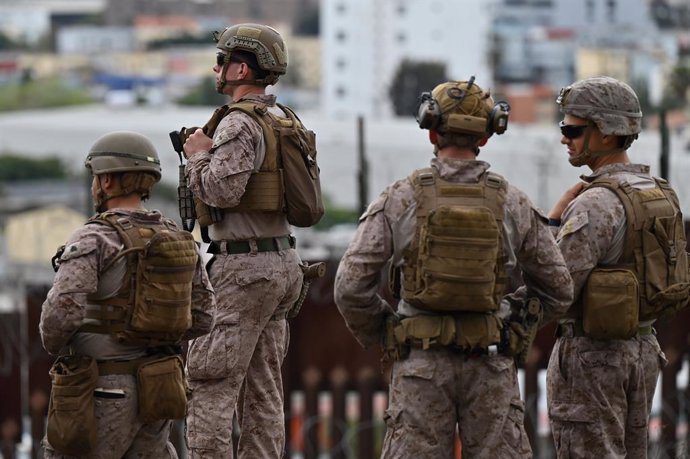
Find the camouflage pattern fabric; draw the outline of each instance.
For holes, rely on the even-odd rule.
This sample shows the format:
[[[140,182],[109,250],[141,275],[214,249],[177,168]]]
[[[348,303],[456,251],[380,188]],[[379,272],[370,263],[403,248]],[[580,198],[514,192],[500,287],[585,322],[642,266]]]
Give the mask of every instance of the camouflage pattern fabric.
[[[524,403],[520,398],[515,367],[512,358],[501,355],[492,357],[468,358],[449,349],[412,350],[408,358],[394,362],[388,408],[385,414],[387,429],[381,458],[454,458],[454,444],[456,424],[462,441],[462,457],[511,458],[531,458],[531,449],[524,427]]]
[[[630,86],[623,82],[607,76],[599,76],[581,80],[561,90],[557,102],[560,106],[561,111],[594,122],[600,131],[604,134],[625,136],[639,133],[641,129],[642,114],[638,97]]]
[[[647,426],[654,392],[659,374],[666,361],[654,335],[645,335],[626,340],[603,341],[580,337],[560,336],[552,352],[547,372],[547,388],[550,422],[559,458],[617,457],[647,457]],[[570,203],[563,214],[557,240],[573,278],[575,297],[579,297],[589,274],[595,266],[615,263],[622,254],[626,224],[625,210],[618,197],[608,189],[594,188],[585,191]],[[591,175],[583,178],[588,182],[601,175],[628,182],[635,188],[647,188],[655,186],[647,166],[632,164],[613,164],[604,166]],[[564,322],[581,320],[582,312],[577,303],[567,312]]]
[[[472,357],[446,349],[412,350],[408,360],[395,361],[390,391],[391,396],[387,417],[388,427],[385,442],[385,457],[452,457],[452,442],[457,423],[463,445],[467,444],[468,457],[532,457],[521,420],[523,408],[515,378],[516,368],[512,360],[503,356],[480,356]],[[370,206],[362,217],[358,229],[339,266],[335,282],[335,301],[349,329],[365,348],[382,342],[386,315],[393,314],[393,307],[378,295],[382,271],[390,258],[393,263],[401,263],[403,249],[409,245],[415,229],[415,203],[412,186],[406,178],[392,183]],[[545,309],[554,314],[562,314],[572,301],[572,283],[563,259],[542,215],[535,209],[524,193],[509,184],[506,196],[504,226],[504,244],[507,257],[506,272],[512,274],[522,268],[529,295],[540,298]],[[476,183],[490,165],[482,161],[469,161],[433,159],[431,164],[444,180],[462,183]],[[397,307],[397,314],[404,316],[413,316],[421,312],[402,301]],[[502,307],[499,315],[510,313]]]
[[[169,439],[172,421],[166,420],[145,424],[138,420],[137,415],[138,407],[135,376],[130,375],[109,375],[99,377],[97,387],[108,389],[122,389],[125,393],[125,398],[119,399],[95,398],[95,414],[98,432],[98,442],[95,449],[86,457],[97,459],[139,458],[144,459],[177,459],[178,455]],[[45,459],[72,459],[77,457],[62,454],[53,450],[45,439],[44,444],[46,448],[44,455]]]
[[[288,309],[299,295],[302,278],[299,256],[293,248],[281,251],[231,255],[216,254],[210,265],[209,276],[217,294],[218,301],[214,327],[211,333],[191,343],[187,361],[187,367],[192,396],[188,406],[187,439],[191,458],[232,458],[233,415],[237,412],[241,432],[238,450],[238,457],[283,457],[285,442],[281,365],[287,352],[289,337],[288,325],[284,318]],[[214,135],[214,152],[194,154],[188,162],[186,171],[190,189],[207,204],[224,208],[236,206],[243,194],[250,174],[261,165],[266,150],[260,126],[248,116],[240,112],[233,112],[221,121]],[[241,240],[284,236],[289,234],[289,226],[284,213],[243,212],[226,212],[222,221],[208,228],[212,240]],[[251,95],[240,100],[257,100],[275,108],[275,95]]]
[[[77,229],[70,237],[60,261],[60,267],[42,308],[39,328],[44,348],[53,355],[71,350],[91,356],[100,360],[129,360],[146,355],[146,347],[119,343],[108,335],[76,332],[84,318],[87,305],[87,294],[115,294],[119,288],[122,279],[110,273],[103,273],[103,268],[121,251],[122,243],[115,229],[110,226],[91,224]],[[108,375],[99,377],[98,387],[123,390],[126,396],[121,399],[96,399],[95,413],[99,427],[97,448],[89,457],[109,458],[132,457],[177,457],[168,441],[170,422],[164,421],[144,425],[135,419],[138,406],[135,379],[129,375]],[[188,339],[210,332],[216,301],[200,255],[193,281],[192,305],[193,326],[185,335]],[[129,216],[140,222],[160,222],[162,217],[157,211],[114,209],[116,213]],[[46,444],[46,457],[66,457],[56,453]]]

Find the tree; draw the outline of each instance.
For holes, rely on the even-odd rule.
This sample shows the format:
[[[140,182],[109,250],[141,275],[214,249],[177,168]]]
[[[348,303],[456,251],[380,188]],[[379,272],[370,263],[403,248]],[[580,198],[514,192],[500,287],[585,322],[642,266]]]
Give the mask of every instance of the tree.
[[[0,182],[9,182],[36,179],[61,179],[66,178],[68,174],[65,166],[58,157],[39,158],[35,159],[29,158],[15,154],[4,154],[0,156]]]
[[[17,43],[5,34],[2,32],[0,32],[0,50],[16,50],[21,48],[21,45]]]
[[[215,77],[209,76],[202,79],[199,84],[188,93],[177,100],[177,103],[184,105],[195,105],[220,106],[228,102],[227,97],[218,93],[215,88]]]
[[[437,85],[448,80],[446,73],[446,68],[445,63],[404,60],[399,66],[395,74],[389,90],[389,96],[393,104],[395,114],[399,116],[408,116],[413,115],[417,107],[419,95],[425,91],[430,91]]]
[[[683,108],[688,106],[687,94],[690,87],[690,66],[677,65],[672,69],[668,82],[668,86],[665,91],[664,100],[669,106],[676,108]]]

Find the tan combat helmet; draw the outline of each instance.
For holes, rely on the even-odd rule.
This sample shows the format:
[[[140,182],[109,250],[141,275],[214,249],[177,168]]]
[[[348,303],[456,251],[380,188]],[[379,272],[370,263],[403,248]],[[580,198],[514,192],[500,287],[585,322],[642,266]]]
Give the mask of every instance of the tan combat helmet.
[[[426,92],[421,95],[417,118],[420,128],[434,130],[442,134],[461,134],[479,137],[490,136],[495,133],[500,134],[506,132],[510,107],[506,102],[495,103],[489,92],[484,90],[474,83],[474,76],[468,81],[450,81],[437,85],[431,93]]]
[[[569,159],[572,165],[579,166],[584,165],[593,157],[608,154],[628,148],[637,137],[641,129],[642,114],[638,97],[632,88],[625,83],[607,76],[598,76],[581,80],[569,86],[562,88],[556,101],[562,113],[572,115],[589,121],[595,125],[602,134],[628,137],[621,148],[603,151],[590,151],[589,146],[589,131],[586,132],[586,138],[582,153]]]
[[[148,198],[153,185],[161,180],[161,169],[158,154],[152,142],[143,135],[128,131],[116,131],[105,135],[96,140],[89,152],[85,161],[85,166],[95,176],[107,173],[129,173],[123,176],[121,185],[122,191],[116,194],[106,195],[99,187],[94,196],[94,204],[97,211],[104,202],[111,198],[136,192],[140,193],[143,199]]]
[[[218,88],[219,93],[226,84],[244,84],[249,83],[267,85],[274,85],[280,76],[286,73],[288,62],[288,53],[286,44],[279,33],[271,27],[265,25],[250,23],[243,23],[226,28],[222,33],[214,32],[214,39],[217,43],[217,48],[223,51],[226,55],[225,62],[221,71],[221,80]],[[259,68],[268,74],[264,78],[253,80],[239,80],[225,81],[225,74],[233,51],[243,51],[251,53],[256,57]]]

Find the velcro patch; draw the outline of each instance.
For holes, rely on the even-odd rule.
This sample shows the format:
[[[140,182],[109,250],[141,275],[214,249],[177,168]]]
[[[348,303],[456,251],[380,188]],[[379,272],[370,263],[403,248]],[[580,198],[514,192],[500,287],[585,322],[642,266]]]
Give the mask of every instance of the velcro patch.
[[[61,261],[65,261],[83,256],[92,252],[96,250],[96,245],[94,240],[90,239],[85,239],[87,240],[78,241],[70,244],[66,246],[64,251],[60,259]]]

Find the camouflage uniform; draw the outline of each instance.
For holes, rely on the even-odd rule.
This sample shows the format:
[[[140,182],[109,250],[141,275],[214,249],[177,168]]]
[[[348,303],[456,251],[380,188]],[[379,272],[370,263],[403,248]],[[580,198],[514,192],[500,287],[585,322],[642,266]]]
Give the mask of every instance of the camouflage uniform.
[[[42,308],[40,324],[40,332],[45,349],[52,354],[64,354],[70,351],[91,356],[98,361],[121,360],[133,360],[147,355],[147,348],[140,345],[124,344],[117,341],[110,335],[81,332],[77,329],[83,323],[88,303],[87,294],[109,299],[119,290],[125,270],[125,258],[121,257],[107,272],[102,271],[122,249],[122,242],[115,228],[106,225],[88,224],[73,233],[60,260],[60,267]],[[176,458],[177,454],[168,439],[172,421],[165,420],[144,424],[137,417],[138,406],[136,380],[134,375],[111,374],[98,377],[97,388],[124,390],[123,398],[103,398],[95,395],[95,416],[97,421],[98,443],[88,457],[101,458],[135,457],[140,458]],[[212,289],[200,255],[193,281],[192,300],[192,327],[182,339],[190,339],[206,333],[211,329],[215,303]],[[156,211],[124,209],[112,209],[116,214],[130,217],[144,226],[161,222],[163,217]],[[63,458],[70,457],[54,451],[45,440],[46,446],[45,458]]]
[[[558,457],[569,458],[604,457],[647,457],[647,426],[658,375],[666,361],[654,334],[636,336],[628,340],[596,340],[581,336],[573,336],[571,325],[562,325],[564,335],[558,339],[551,355],[547,373],[548,401],[550,421]],[[598,265],[614,264],[622,255],[626,229],[626,214],[620,199],[610,190],[603,188],[592,188],[585,191],[572,201],[563,213],[562,223],[557,235],[557,241],[573,278],[575,298],[579,297],[591,271]],[[598,177],[609,177],[621,182],[625,181],[638,189],[656,187],[650,175],[648,166],[618,163],[601,167],[591,175],[582,178],[589,182]],[[581,307],[573,306],[561,320],[561,324],[578,323],[582,317]],[[648,321],[639,326],[652,325]]]
[[[408,357],[393,363],[389,404],[386,414],[387,429],[382,457],[453,457],[456,424],[459,428],[464,457],[531,457],[531,449],[523,426],[524,404],[520,397],[513,358],[502,355],[466,355],[449,348],[442,347],[425,350],[412,348]],[[381,272],[389,259],[398,264],[415,233],[416,204],[412,185],[407,178],[393,183],[371,204],[362,218],[359,228],[338,269],[335,284],[336,303],[349,328],[361,344],[366,347],[382,342],[385,317],[393,313],[391,306],[377,294]],[[541,214],[533,208],[529,197],[509,184],[505,199],[504,244],[507,256],[506,271],[512,275],[520,267],[523,271],[529,295],[539,297],[548,311],[562,313],[571,300],[572,284],[563,260]],[[432,159],[431,165],[443,180],[459,183],[476,183],[490,165],[482,161],[466,161],[446,159]],[[409,317],[421,314],[419,310],[401,300],[397,310],[398,315]],[[507,305],[502,304],[499,316],[507,316]]]
[[[241,254],[216,254],[210,264],[209,275],[218,297],[215,325],[211,333],[194,341],[189,348],[187,367],[193,396],[190,401],[187,420],[187,438],[192,458],[233,458],[232,435],[232,420],[236,407],[240,428],[239,455],[246,457],[282,457],[285,443],[281,364],[288,350],[289,334],[285,314],[299,295],[302,277],[297,251],[289,248],[284,250]],[[244,193],[250,174],[259,168],[264,158],[266,148],[261,127],[246,114],[236,111],[223,118],[214,135],[214,154],[203,152],[190,157],[186,169],[190,188],[196,197],[212,207],[229,208],[236,206]],[[208,228],[212,241],[234,241],[284,237],[291,233],[285,214],[262,212],[225,212],[223,220]],[[278,115],[283,112],[276,108],[274,95],[249,95],[237,101],[257,101],[265,104]]]

